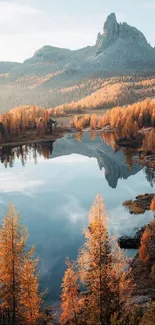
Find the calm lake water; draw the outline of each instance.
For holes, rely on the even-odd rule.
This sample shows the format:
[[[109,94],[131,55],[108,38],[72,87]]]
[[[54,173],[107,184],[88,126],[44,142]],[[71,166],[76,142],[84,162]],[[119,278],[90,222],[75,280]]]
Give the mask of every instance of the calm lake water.
[[[84,134],[82,141],[77,141],[74,135],[67,135],[53,143],[40,144],[27,147],[10,149],[10,148],[1,149],[0,154],[1,163],[0,166],[0,214],[1,218],[5,214],[9,202],[13,200],[23,219],[23,223],[29,228],[29,245],[35,244],[37,253],[40,257],[41,287],[49,289],[48,300],[58,300],[60,293],[60,285],[65,267],[65,258],[69,256],[72,259],[76,258],[78,250],[83,242],[82,229],[87,225],[88,219],[88,213],[93,201],[99,192],[103,195],[105,203],[109,216],[109,231],[118,237],[122,235],[131,235],[135,233],[135,227],[139,227],[149,222],[154,217],[151,212],[136,216],[130,214],[122,205],[125,200],[134,199],[136,195],[146,193],[154,192],[153,184],[151,187],[152,172],[148,170],[147,173],[136,161],[133,156],[131,165],[127,164],[127,159],[121,150],[114,152],[98,135],[93,142],[89,134]]]

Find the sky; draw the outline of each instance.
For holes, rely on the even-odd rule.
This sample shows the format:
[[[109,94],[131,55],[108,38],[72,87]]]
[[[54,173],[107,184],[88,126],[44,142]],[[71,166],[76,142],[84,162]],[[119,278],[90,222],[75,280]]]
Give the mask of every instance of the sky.
[[[112,12],[116,13],[118,22],[126,22],[142,31],[151,45],[155,47],[155,19],[155,0],[4,0],[0,1],[0,61],[15,61],[22,62],[33,55],[35,51],[45,45],[49,45],[72,49],[76,49],[95,44],[98,32],[102,32],[104,23],[108,14]]]

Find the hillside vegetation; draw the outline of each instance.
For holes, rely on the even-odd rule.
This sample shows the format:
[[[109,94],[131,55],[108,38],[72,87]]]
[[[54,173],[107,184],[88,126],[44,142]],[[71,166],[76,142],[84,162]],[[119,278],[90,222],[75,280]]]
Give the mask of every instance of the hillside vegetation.
[[[23,76],[17,80],[13,80],[9,82],[7,74],[5,75],[0,75],[0,111],[5,112],[17,106],[33,105],[40,106],[51,110],[52,115],[65,115],[68,113],[77,112],[81,112],[84,110],[98,109],[111,108],[118,105],[125,105],[130,104],[147,97],[155,97],[155,77],[147,78],[143,81],[141,77],[134,77],[130,76],[126,77],[100,78],[91,78],[78,81],[70,81],[66,87],[58,84],[57,88],[53,87],[51,74],[38,77],[34,75],[30,77]],[[5,84],[3,83],[6,77]]]

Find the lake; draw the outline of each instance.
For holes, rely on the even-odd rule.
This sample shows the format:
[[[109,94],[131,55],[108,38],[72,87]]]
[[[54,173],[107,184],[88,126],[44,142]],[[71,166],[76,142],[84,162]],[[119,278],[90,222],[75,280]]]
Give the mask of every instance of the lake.
[[[103,195],[107,211],[109,215],[109,232],[117,236],[126,235],[132,235],[136,232],[135,228],[144,225],[154,218],[152,212],[147,212],[142,215],[131,215],[122,205],[125,200],[133,199],[139,194],[154,192],[152,172],[143,168],[136,161],[134,156],[129,161],[122,150],[114,151],[98,134],[93,141],[87,132],[79,142],[74,135],[67,135],[53,143],[36,144],[15,148],[0,148],[0,214],[1,218],[5,214],[9,202],[13,201],[20,212],[24,224],[29,228],[29,245],[35,244],[36,251],[40,258],[40,264],[41,288],[48,288],[49,293],[47,299],[49,301],[54,301],[58,300],[60,293],[60,285],[65,267],[65,258],[68,257],[75,260],[78,250],[83,242],[82,229],[88,224],[88,212],[97,194],[100,193]],[[131,256],[133,252],[127,252]]]

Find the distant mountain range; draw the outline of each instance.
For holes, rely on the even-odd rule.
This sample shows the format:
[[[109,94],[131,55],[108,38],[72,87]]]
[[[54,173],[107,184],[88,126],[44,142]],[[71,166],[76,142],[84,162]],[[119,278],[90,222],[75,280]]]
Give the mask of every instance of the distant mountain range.
[[[126,23],[118,23],[116,19],[116,15],[113,13],[108,16],[103,28],[103,34],[99,33],[97,37],[97,40],[95,45],[72,51],[68,49],[59,48],[50,46],[45,46],[38,50],[33,56],[34,57],[28,59],[21,64],[17,63],[4,62],[0,62],[0,73],[9,73],[12,80],[23,76],[52,74],[51,78],[55,78],[56,83],[60,79],[64,79],[64,74],[69,77],[75,75],[84,76],[105,71],[121,72],[155,69],[155,50],[147,41],[143,34],[135,28],[130,26]]]

